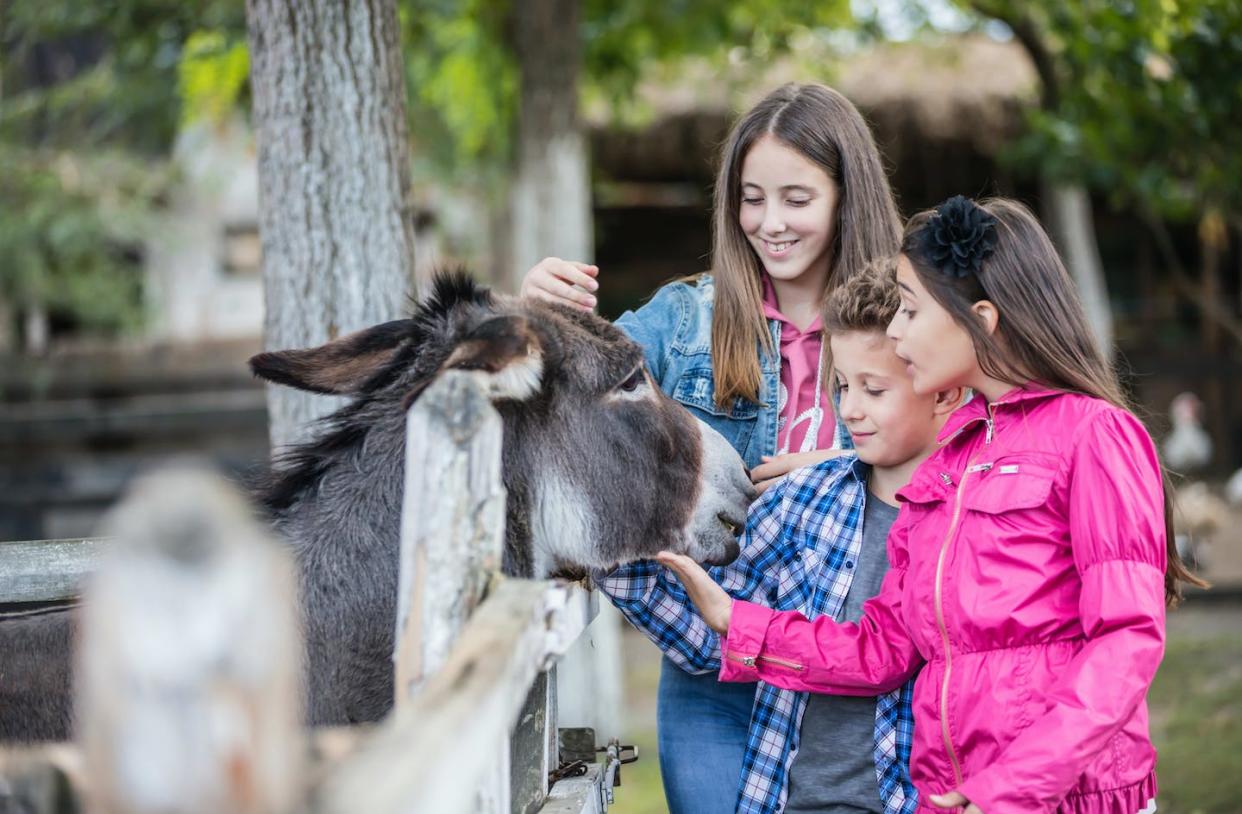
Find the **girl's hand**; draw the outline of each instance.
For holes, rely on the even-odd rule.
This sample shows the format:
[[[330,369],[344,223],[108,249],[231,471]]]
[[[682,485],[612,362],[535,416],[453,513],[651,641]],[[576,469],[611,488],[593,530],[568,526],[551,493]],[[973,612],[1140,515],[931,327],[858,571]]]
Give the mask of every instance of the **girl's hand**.
[[[964,795],[957,791],[953,791],[940,795],[930,795],[930,802],[935,806],[939,808],[949,809],[964,808],[964,814],[982,814],[981,809],[969,801]]]
[[[598,274],[598,266],[550,257],[542,260],[528,271],[522,281],[519,292],[523,298],[536,298],[563,305],[567,305],[590,311],[598,301],[590,292],[598,290],[598,283],[595,278]]]
[[[851,450],[831,449],[788,454],[776,456],[762,456],[762,463],[751,470],[750,477],[756,488],[757,493],[761,494],[790,472],[796,469],[814,465],[828,459],[848,454]]]
[[[726,635],[730,623],[733,600],[709,575],[698,563],[686,556],[663,551],[656,555],[656,560],[675,572],[685,588],[690,598],[709,627],[721,635]]]

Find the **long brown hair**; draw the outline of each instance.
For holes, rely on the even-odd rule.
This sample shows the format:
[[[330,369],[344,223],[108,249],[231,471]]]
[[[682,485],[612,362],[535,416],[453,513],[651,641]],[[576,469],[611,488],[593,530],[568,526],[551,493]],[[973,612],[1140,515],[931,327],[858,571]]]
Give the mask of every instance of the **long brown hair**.
[[[957,277],[936,271],[922,248],[922,231],[935,210],[917,213],[907,224],[902,248],[922,284],[933,297],[971,337],[981,370],[989,377],[1016,385],[1033,380],[1051,388],[1096,397],[1133,413],[1134,408],[1123,390],[1114,368],[1095,341],[1076,290],[1050,238],[1029,209],[1015,201],[996,197],[974,202],[996,220],[997,240],[994,251],[983,260],[979,273]],[[1172,606],[1181,598],[1181,582],[1205,588],[1207,584],[1188,570],[1176,550],[1173,521],[1173,498],[1168,471],[1162,466],[1167,559],[1165,579],[1166,601]],[[995,334],[989,333],[970,307],[982,299],[994,303],[1001,317]]]
[[[712,269],[716,285],[711,342],[716,404],[727,408],[739,397],[758,403],[761,377],[757,348],[774,351],[762,308],[761,262],[739,225],[742,164],[752,145],[767,133],[822,168],[838,187],[839,197],[836,209],[827,294],[838,282],[853,275],[872,260],[895,253],[900,241],[901,223],[874,139],[859,111],[841,93],[819,84],[787,84],[772,92],[736,122],[725,143],[715,186]]]

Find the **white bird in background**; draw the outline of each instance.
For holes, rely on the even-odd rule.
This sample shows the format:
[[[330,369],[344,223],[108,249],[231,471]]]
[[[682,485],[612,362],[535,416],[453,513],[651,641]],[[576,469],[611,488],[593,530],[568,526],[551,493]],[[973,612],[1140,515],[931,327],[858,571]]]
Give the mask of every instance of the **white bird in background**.
[[[1225,495],[1227,500],[1235,506],[1242,505],[1242,469],[1239,469],[1230,477],[1225,486]]]
[[[1162,440],[1162,450],[1166,464],[1177,473],[1185,474],[1204,468],[1212,458],[1212,440],[1200,423],[1202,403],[1194,393],[1184,392],[1177,395],[1171,403],[1170,412],[1173,430]]]

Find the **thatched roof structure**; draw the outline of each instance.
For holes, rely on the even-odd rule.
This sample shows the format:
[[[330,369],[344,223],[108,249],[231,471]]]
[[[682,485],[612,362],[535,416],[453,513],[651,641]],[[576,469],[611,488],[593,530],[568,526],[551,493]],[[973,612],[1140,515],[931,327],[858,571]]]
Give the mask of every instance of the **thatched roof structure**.
[[[830,71],[810,68],[805,60],[782,59],[757,76],[751,65],[733,74],[692,63],[667,81],[645,83],[639,90],[639,104],[650,110],[650,123],[635,129],[613,122],[605,110],[587,111],[592,130],[593,162],[606,178],[625,181],[679,181],[710,182],[714,157],[734,117],[773,87],[788,81],[823,81],[838,88],[856,104],[872,124],[887,160],[901,173],[935,155],[943,163],[945,150],[984,159],[990,164],[1001,145],[1021,132],[1024,109],[1035,102],[1037,76],[1023,49],[1016,42],[1001,42],[979,35],[965,35],[936,41],[886,44],[840,60]]]
[[[1023,111],[1035,102],[1037,77],[1025,51],[1015,42],[999,42],[978,35],[957,38],[929,46],[910,44],[886,45],[846,62],[835,86],[866,113],[874,126],[887,132],[911,133],[935,141],[961,141],[992,155],[1002,143],[1020,133]]]

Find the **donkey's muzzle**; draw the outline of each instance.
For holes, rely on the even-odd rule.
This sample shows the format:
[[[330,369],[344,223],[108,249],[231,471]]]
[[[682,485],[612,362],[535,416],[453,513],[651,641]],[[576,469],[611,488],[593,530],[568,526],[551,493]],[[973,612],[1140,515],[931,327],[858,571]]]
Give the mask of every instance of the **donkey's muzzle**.
[[[740,545],[735,541],[730,541],[723,546],[723,553],[716,555],[705,560],[704,564],[712,566],[725,566],[730,564],[736,560],[740,554]]]

